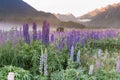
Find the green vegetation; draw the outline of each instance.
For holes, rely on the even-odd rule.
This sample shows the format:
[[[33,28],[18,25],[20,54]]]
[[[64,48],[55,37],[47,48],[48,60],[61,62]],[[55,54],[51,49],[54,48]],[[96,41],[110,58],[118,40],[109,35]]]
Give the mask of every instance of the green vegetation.
[[[6,80],[8,72],[12,72],[11,71],[15,73],[15,80],[49,80],[47,79],[56,80],[76,80],[74,79],[83,80],[119,80],[120,76],[115,70],[116,65],[116,61],[119,57],[119,51],[120,53],[119,46],[120,41],[119,39],[115,41],[114,39],[110,39],[106,40],[104,39],[100,41],[94,41],[92,40],[88,42],[87,43],[84,48],[81,48],[81,46],[79,43],[75,49],[74,60],[74,61],[69,60],[69,52],[67,48],[62,49],[62,51],[58,51],[52,44],[47,48],[48,58],[48,75],[47,77],[42,74],[40,74],[39,69],[39,63],[41,54],[41,50],[45,50],[45,46],[39,41],[34,41],[29,45],[23,42],[13,47],[12,44],[13,43],[8,42],[2,46],[0,48],[0,79],[5,80]],[[76,56],[79,49],[81,53],[80,58],[80,64],[76,63]],[[88,73],[89,71],[89,67],[92,63],[94,66],[93,74],[89,75]],[[102,49],[104,51],[101,53],[101,57],[98,57],[98,49]],[[99,60],[101,65],[100,65],[99,69],[96,64],[96,60]]]

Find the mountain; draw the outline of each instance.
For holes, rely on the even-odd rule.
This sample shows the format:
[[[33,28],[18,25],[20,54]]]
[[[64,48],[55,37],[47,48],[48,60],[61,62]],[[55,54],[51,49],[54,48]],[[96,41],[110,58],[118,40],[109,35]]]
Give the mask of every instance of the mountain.
[[[38,11],[29,5],[25,2],[21,0],[0,0],[0,22],[16,23],[21,23],[19,24],[23,23],[27,23],[38,22],[36,23],[41,25],[44,20],[47,20],[52,26],[53,27],[57,27],[55,26],[60,27],[58,26],[67,27],[68,29],[69,25],[71,28],[71,24],[71,23],[75,25],[76,26],[72,26],[73,27],[81,28],[82,26],[82,28],[85,26],[74,22],[66,22],[68,23],[59,20],[54,14],[48,13],[42,11]]]
[[[78,22],[78,20],[73,14],[69,13],[67,14],[54,14],[59,20],[67,22],[71,21],[74,22]]]
[[[77,18],[81,19],[90,19],[100,13],[105,11],[105,8],[99,8],[101,9],[96,9],[92,11],[87,13],[88,14],[86,14],[83,15]]]
[[[57,23],[61,21],[57,19],[54,15],[50,13],[46,13],[42,11],[38,11],[29,5],[25,2],[21,0],[0,0],[0,21],[14,21],[18,22],[16,21],[21,22],[30,22],[35,21],[42,22],[43,20],[47,20],[51,23]]]
[[[91,21],[84,24],[91,26],[104,27],[113,27],[111,28],[115,27],[119,27],[120,29],[120,3],[114,3],[114,4],[106,6],[107,7],[103,7],[99,9],[97,9],[86,14],[78,18],[83,19],[91,19]]]

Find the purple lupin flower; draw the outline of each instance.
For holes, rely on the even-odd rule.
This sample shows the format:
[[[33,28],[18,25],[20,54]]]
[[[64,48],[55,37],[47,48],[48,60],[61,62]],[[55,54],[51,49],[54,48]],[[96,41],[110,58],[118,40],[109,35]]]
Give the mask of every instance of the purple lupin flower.
[[[16,31],[15,29],[13,35],[14,35],[13,39],[14,37],[13,42],[13,46],[15,46],[17,42],[17,35],[18,37],[17,33],[17,29]]]
[[[0,30],[0,46],[2,43],[2,30]]]
[[[80,49],[77,54],[77,63],[80,63]]]
[[[7,32],[4,32],[4,36],[3,37],[4,37],[4,42],[6,42],[7,41]],[[12,36],[13,36],[13,35]],[[13,37],[12,37],[13,38]]]
[[[67,46],[67,47],[70,51],[70,38],[71,37],[67,36],[67,42],[66,40]]]
[[[37,38],[39,41],[42,37],[40,29],[37,34],[38,37]]]
[[[37,24],[35,23],[33,23],[33,40],[37,40]]]
[[[47,23],[47,21],[45,21],[43,22],[42,33],[42,43],[46,45],[46,47],[49,43],[49,35],[50,29],[50,25],[51,24]]]
[[[29,25],[28,24],[24,24],[23,27],[23,31],[24,39],[27,44],[30,44],[30,36],[28,30],[29,32]]]
[[[64,38],[63,36],[62,41],[59,47],[59,51],[61,51],[64,46]]]
[[[120,70],[120,59],[118,59],[116,63],[116,72],[118,72],[119,74]]]
[[[81,43],[82,49],[84,47],[85,43],[85,39],[86,38],[82,37]]]
[[[70,53],[70,60],[73,61],[74,59],[74,47],[72,45]]]
[[[73,44],[73,36],[71,32],[67,37],[67,46],[70,51]]]
[[[55,41],[54,40],[54,34],[52,34],[51,37],[51,42]]]
[[[74,34],[73,43],[74,49],[76,47],[77,43],[77,34]]]

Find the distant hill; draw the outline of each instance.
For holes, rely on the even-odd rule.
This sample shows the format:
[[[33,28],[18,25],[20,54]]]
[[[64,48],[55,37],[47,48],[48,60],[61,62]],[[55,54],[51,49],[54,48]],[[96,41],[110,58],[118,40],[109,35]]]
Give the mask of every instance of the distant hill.
[[[40,22],[44,20],[48,20],[49,22],[54,23],[56,22],[57,23],[61,21],[57,19],[54,15],[50,13],[46,13],[42,11],[38,11],[23,1],[21,0],[0,0],[0,21],[16,21],[21,22],[19,21],[23,22],[27,22],[38,21]]]
[[[78,20],[73,14],[69,13],[67,14],[54,14],[59,20],[67,22],[69,21],[76,22],[80,22]]]
[[[120,3],[114,3],[116,4],[109,5],[105,7],[98,9],[97,9],[86,14],[78,18],[83,19],[91,19],[91,21],[84,24],[91,26],[104,27],[119,27],[120,29]]]

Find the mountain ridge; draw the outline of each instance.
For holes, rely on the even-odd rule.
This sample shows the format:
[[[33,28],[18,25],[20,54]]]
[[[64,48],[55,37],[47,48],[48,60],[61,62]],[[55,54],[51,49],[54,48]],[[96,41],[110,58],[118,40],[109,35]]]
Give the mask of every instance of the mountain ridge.
[[[47,13],[43,11],[38,11],[25,2],[21,0],[0,0],[0,22],[11,23],[23,24],[24,23],[31,23],[35,22],[39,25],[41,26],[44,20],[47,20],[50,24],[51,26],[57,28],[55,27],[59,27],[63,26],[61,27],[71,28],[73,27],[80,28],[82,27],[83,29],[84,25],[78,23],[72,22],[64,22],[59,20],[55,15],[51,13]]]
[[[99,9],[92,11],[87,14],[80,17],[78,18],[82,19],[86,19],[84,18],[89,19],[90,19],[92,20],[83,24],[87,24],[85,25],[89,26],[104,27],[105,27],[120,28],[120,3],[114,3],[114,4],[106,6],[107,7],[103,7]],[[96,14],[92,16],[90,14],[94,12]]]
[[[60,20],[56,18],[53,14],[44,12],[42,11],[38,11],[29,5],[25,2],[21,0],[0,0],[0,20],[3,21],[13,21],[14,23],[14,21],[18,22],[16,21],[21,22],[31,22],[35,21],[38,22],[36,21],[43,22],[41,21],[46,20],[49,21],[52,25],[53,23],[57,24],[61,21]]]

